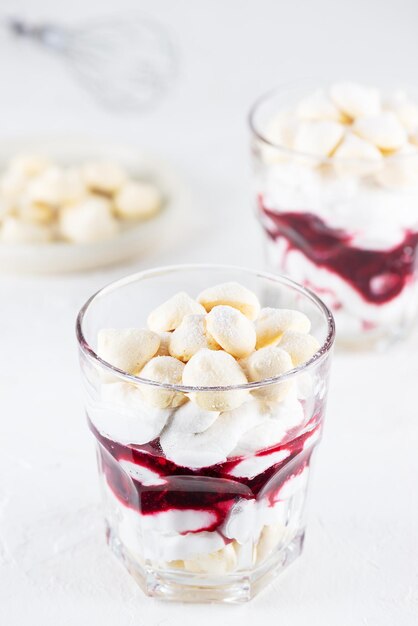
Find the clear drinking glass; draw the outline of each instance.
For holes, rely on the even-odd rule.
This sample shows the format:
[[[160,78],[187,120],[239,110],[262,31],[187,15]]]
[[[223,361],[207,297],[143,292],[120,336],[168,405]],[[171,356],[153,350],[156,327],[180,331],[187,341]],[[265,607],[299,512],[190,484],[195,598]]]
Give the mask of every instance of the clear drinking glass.
[[[303,98],[318,89],[318,84],[312,81],[302,81],[266,94],[257,101],[250,112],[250,123],[254,172],[254,191],[257,217],[264,231],[268,265],[272,269],[290,277],[315,291],[333,312],[338,330],[338,344],[356,348],[381,347],[408,333],[417,317],[418,309],[417,254],[418,246],[418,149],[411,144],[397,154],[387,155],[381,160],[326,157],[319,157],[301,153],[284,146],[286,135],[282,133],[282,140],[278,139],[277,127],[290,111],[295,111]]]
[[[333,315],[314,294],[286,278],[232,267],[195,265],[170,267],[141,272],[113,283],[90,298],[81,310],[76,324],[89,427],[96,439],[108,544],[149,596],[184,601],[244,601],[250,599],[275,574],[287,566],[301,553],[305,531],[305,504],[313,451],[321,436],[334,332]],[[179,290],[195,297],[204,287],[227,281],[237,281],[255,292],[263,306],[292,308],[304,312],[311,320],[313,333],[320,342],[320,349],[308,362],[277,378],[229,387],[212,388],[177,386],[157,383],[130,375],[101,360],[96,353],[98,331],[103,328],[145,327],[148,313]],[[177,425],[179,441],[196,460],[181,466],[166,458],[163,450],[167,429],[172,435],[177,409],[153,410],[145,407],[137,395],[145,386],[179,394],[242,394],[245,401],[237,410],[221,414],[212,426],[196,429],[193,421],[196,405],[189,400],[186,404],[192,411]],[[118,402],[120,389],[129,390],[130,402]],[[273,392],[281,400],[268,404]],[[260,411],[269,406],[262,418]]]

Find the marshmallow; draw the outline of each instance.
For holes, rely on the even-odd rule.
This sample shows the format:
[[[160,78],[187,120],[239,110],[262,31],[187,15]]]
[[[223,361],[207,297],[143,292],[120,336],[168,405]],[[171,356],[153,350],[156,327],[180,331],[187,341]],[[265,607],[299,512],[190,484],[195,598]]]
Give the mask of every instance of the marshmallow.
[[[388,151],[397,150],[407,143],[407,134],[399,120],[393,112],[384,112],[379,115],[359,118],[355,121],[352,128],[354,133],[366,140],[374,144],[383,151]]]
[[[277,377],[293,369],[292,360],[288,353],[280,347],[270,346],[258,350],[251,355],[244,361],[243,366],[248,378],[251,382],[255,382]],[[292,381],[284,381],[254,389],[251,393],[256,397],[271,401],[280,401],[286,396],[292,386]]]
[[[27,177],[32,177],[38,175],[44,171],[50,166],[50,162],[46,158],[39,155],[31,154],[20,154],[11,159],[10,164],[10,169],[20,175]]]
[[[182,385],[183,363],[171,356],[159,356],[151,359],[142,369],[138,374],[140,377],[148,380],[171,385]],[[157,386],[149,385],[141,385],[141,392],[144,399],[149,405],[160,408],[177,407],[188,400],[183,393],[174,390],[161,388]]]
[[[136,181],[127,181],[119,190],[114,198],[116,214],[123,219],[147,219],[158,213],[161,208],[162,200],[160,191],[153,184]]]
[[[410,144],[407,144],[398,151],[385,159],[384,167],[376,176],[377,181],[384,187],[391,188],[398,188],[418,185],[418,149]]]
[[[319,350],[320,344],[316,338],[311,335],[291,331],[287,331],[283,336],[278,346],[289,354],[294,367],[296,367],[310,360],[313,355]]]
[[[254,351],[256,342],[256,334],[254,324],[238,310],[230,306],[219,305],[212,308],[206,317],[206,329],[210,336],[228,353],[237,358],[242,358],[247,356]]]
[[[130,374],[134,374],[140,371],[144,366],[158,351],[160,344],[160,337],[155,333],[146,329],[141,329],[129,328],[127,329],[101,329],[98,334],[97,353],[100,358],[117,368]]]
[[[256,346],[257,350],[264,347],[277,344],[285,331],[290,330],[306,333],[310,332],[311,324],[309,318],[304,314],[296,310],[269,308],[269,307],[261,309],[260,314],[255,323],[255,327],[257,339]]]
[[[10,243],[29,244],[40,244],[50,242],[53,238],[54,231],[47,225],[22,221],[13,216],[6,216],[0,231],[0,238],[2,242]]]
[[[53,166],[45,170],[38,176],[32,179],[29,183],[27,189],[27,193],[30,200],[35,203],[50,205],[56,207],[57,207],[61,204],[63,196],[63,185],[64,177],[63,172],[60,168]]]
[[[332,100],[342,112],[346,114],[349,118],[354,119],[358,117],[377,115],[380,111],[380,98],[378,90],[376,89],[349,82],[340,82],[331,86],[330,91],[330,96]]]
[[[344,134],[344,126],[336,122],[330,121],[316,121],[312,122],[301,122],[295,134],[293,149],[299,152],[319,157],[325,157],[330,156],[340,142]]]
[[[204,348],[194,355],[183,368],[183,385],[201,387],[224,387],[247,384],[247,379],[243,371],[233,357],[224,351],[215,351]],[[224,391],[221,389],[213,391],[195,392],[190,394],[191,399],[203,409],[211,411],[228,411],[240,406],[246,399],[249,393],[244,389]]]
[[[181,323],[185,316],[194,314],[203,316],[206,312],[203,306],[194,300],[186,292],[179,292],[163,303],[151,312],[148,318],[147,322],[150,329],[156,332],[169,331],[175,330]]]
[[[27,196],[23,196],[19,204],[18,211],[18,216],[24,221],[42,224],[50,224],[55,221],[56,215],[56,209],[50,205],[34,203]]]
[[[329,120],[338,122],[341,121],[341,113],[332,101],[322,89],[318,89],[301,100],[297,108],[297,114],[300,118],[313,121],[325,120]]]
[[[338,174],[342,176],[346,175],[351,176],[366,176],[374,173],[380,169],[383,161],[383,156],[376,146],[369,142],[351,133],[347,133],[342,142],[336,150],[333,156],[334,167]]]
[[[250,402],[232,411],[225,411],[218,416],[211,426],[199,433],[181,432],[178,425],[178,418],[175,416],[162,433],[160,439],[160,444],[167,458],[180,466],[195,468],[207,467],[224,462],[235,447],[243,433],[261,420],[254,404]]]
[[[232,544],[228,544],[219,551],[200,555],[193,559],[188,559],[184,560],[184,569],[190,572],[217,575],[225,574],[234,570],[237,564],[237,556]]]
[[[201,349],[205,348],[214,349],[219,349],[219,345],[205,332],[205,315],[186,315],[179,326],[171,334],[169,342],[169,353],[180,360],[186,362]]]
[[[251,320],[255,320],[259,314],[260,306],[257,296],[247,288],[236,282],[228,282],[211,287],[206,289],[199,294],[197,301],[204,306],[207,312],[210,312],[213,307],[220,305],[226,305],[237,309]]]
[[[92,162],[86,164],[82,170],[82,175],[87,186],[94,191],[97,191],[106,194],[114,194],[120,189],[125,182],[127,177],[126,174],[118,164],[109,162]]]
[[[396,91],[391,97],[387,98],[384,104],[385,110],[390,110],[394,112],[408,133],[412,133],[418,129],[418,106],[411,102],[406,93],[402,91]]]
[[[111,206],[108,200],[104,198],[91,196],[76,204],[66,207],[60,212],[59,219],[59,226],[60,232],[65,239],[75,243],[85,243],[103,240],[110,238],[116,235],[119,229],[118,223],[111,213]]]
[[[160,343],[159,349],[158,350],[156,354],[158,356],[170,356],[169,347],[170,342],[172,333],[164,331],[159,333]]]
[[[133,444],[140,445],[153,440],[160,435],[172,411],[155,409],[146,405],[142,398],[139,386],[123,382],[115,383],[103,384],[101,390],[101,401],[87,408],[88,415],[95,426],[102,434],[123,444]]]

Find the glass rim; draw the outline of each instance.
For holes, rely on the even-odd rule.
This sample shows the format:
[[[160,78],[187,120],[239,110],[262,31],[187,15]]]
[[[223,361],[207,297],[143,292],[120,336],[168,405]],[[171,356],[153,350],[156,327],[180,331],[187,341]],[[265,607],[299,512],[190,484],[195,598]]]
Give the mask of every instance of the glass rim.
[[[238,390],[252,390],[278,383],[294,377],[302,372],[311,369],[326,358],[332,348],[335,337],[335,323],[332,313],[320,298],[311,290],[284,276],[233,265],[213,264],[179,264],[163,266],[134,273],[109,283],[94,293],[84,304],[77,315],[76,324],[76,335],[79,348],[84,356],[110,374],[117,378],[129,383],[142,384],[182,393],[205,392],[222,392]],[[170,273],[198,269],[203,270],[216,270],[239,271],[280,284],[290,287],[306,297],[317,306],[325,318],[327,326],[327,335],[321,346],[309,360],[281,375],[259,381],[243,383],[237,385],[208,387],[202,386],[192,386],[164,383],[136,376],[118,368],[101,358],[89,344],[84,334],[83,323],[85,316],[91,307],[97,300],[118,289],[132,283]]]
[[[256,121],[257,114],[262,106],[270,100],[281,93],[309,82],[312,83],[313,88],[322,89],[327,83],[327,81],[316,81],[313,79],[301,79],[283,83],[276,86],[267,91],[263,92],[252,104],[247,115],[247,119],[250,130],[255,137],[265,145],[291,157],[297,157],[310,160],[317,163],[328,164],[360,163],[369,164],[376,164],[376,160],[367,158],[355,158],[328,156],[308,153],[290,148],[272,140],[267,135],[259,126]],[[394,153],[385,155],[382,154],[382,161],[377,161],[383,165],[386,162],[391,162],[405,160],[414,158],[418,158],[418,146],[417,152],[408,154],[398,154]],[[286,109],[277,109],[277,114]]]

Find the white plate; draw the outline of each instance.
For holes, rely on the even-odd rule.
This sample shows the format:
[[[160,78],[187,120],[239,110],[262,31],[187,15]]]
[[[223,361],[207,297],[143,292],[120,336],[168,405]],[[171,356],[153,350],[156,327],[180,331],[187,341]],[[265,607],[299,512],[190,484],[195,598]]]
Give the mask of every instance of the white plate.
[[[54,242],[46,244],[12,244],[0,243],[0,270],[8,272],[52,273],[88,270],[122,262],[135,257],[143,256],[150,250],[163,245],[176,235],[187,217],[191,204],[189,192],[175,173],[165,162],[155,157],[140,152],[129,146],[94,140],[90,138],[48,138],[1,140],[0,145],[0,172],[14,155],[22,153],[27,154],[31,153],[43,155],[62,165],[76,165],[89,159],[108,159],[120,163],[132,176],[154,182],[162,192],[165,200],[161,213],[148,221],[140,222],[128,228],[112,239],[88,244],[74,244],[63,242]]]

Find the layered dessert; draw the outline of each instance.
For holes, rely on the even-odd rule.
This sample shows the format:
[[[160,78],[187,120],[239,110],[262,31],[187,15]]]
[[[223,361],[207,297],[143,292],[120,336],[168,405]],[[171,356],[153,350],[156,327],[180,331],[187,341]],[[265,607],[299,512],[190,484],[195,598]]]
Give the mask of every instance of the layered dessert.
[[[237,282],[230,282],[209,287],[194,298],[184,292],[177,293],[149,313],[147,328],[102,328],[98,334],[96,351],[102,367],[88,377],[87,412],[90,426],[96,438],[109,541],[134,574],[140,571],[148,593],[151,576],[172,574],[185,585],[197,576],[200,587],[239,577],[257,577],[273,567],[286,564],[300,552],[304,534],[304,505],[312,452],[320,437],[326,391],[326,365],[321,360],[321,344],[311,333],[311,320],[300,310],[266,307],[262,308],[256,294]]]
[[[404,332],[412,323],[418,311],[417,260],[418,234],[418,107],[402,90],[386,95],[377,89],[352,83],[335,83],[327,88],[314,91],[303,97],[293,97],[291,105],[286,105],[279,93],[261,102],[253,111],[254,150],[256,181],[257,212],[266,234],[268,259],[271,266],[316,291],[335,314],[339,340],[352,344],[381,341]]]
[[[29,244],[47,244],[53,242],[64,242],[70,244],[89,244],[114,238],[123,231],[160,213],[163,202],[161,190],[151,181],[133,176],[118,163],[98,159],[66,167],[42,156],[34,154],[16,154],[0,172],[0,242],[8,245]]]

